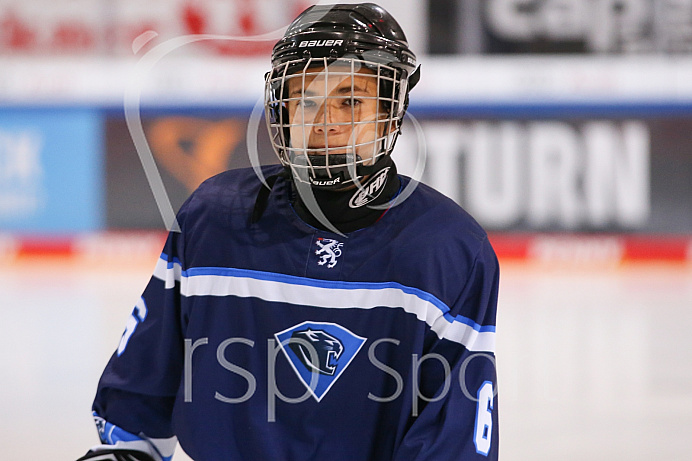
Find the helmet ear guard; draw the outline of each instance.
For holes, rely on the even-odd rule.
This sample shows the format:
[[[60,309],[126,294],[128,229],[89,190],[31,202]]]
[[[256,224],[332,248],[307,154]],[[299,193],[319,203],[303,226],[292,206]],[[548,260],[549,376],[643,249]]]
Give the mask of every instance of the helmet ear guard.
[[[399,115],[403,119],[404,115],[408,108],[409,102],[409,92],[416,86],[420,79],[420,70],[421,66],[419,64],[414,71],[403,81],[400,90],[400,97],[401,105],[403,112]]]

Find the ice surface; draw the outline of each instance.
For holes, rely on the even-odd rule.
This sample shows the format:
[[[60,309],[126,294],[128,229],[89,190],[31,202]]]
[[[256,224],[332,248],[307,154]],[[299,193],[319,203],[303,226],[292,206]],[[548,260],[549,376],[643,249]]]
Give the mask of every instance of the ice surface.
[[[513,263],[503,264],[497,334],[501,452],[503,461],[545,461],[682,460],[692,451],[692,267],[675,265],[634,265],[616,268],[553,268]],[[0,308],[3,330],[0,340],[0,434],[0,457],[4,460],[49,459],[74,460],[98,442],[89,409],[101,370],[118,343],[127,318],[146,283],[155,263],[130,265],[124,262],[109,266],[44,258],[0,265]],[[189,459],[179,450],[174,460],[180,461]]]

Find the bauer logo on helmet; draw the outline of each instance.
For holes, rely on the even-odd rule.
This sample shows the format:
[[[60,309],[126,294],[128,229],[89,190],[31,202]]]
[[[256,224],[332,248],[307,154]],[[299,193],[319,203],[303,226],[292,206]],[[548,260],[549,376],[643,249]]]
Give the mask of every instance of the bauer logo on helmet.
[[[343,40],[312,40],[308,41],[301,41],[298,46],[300,48],[306,47],[339,46],[343,44]]]

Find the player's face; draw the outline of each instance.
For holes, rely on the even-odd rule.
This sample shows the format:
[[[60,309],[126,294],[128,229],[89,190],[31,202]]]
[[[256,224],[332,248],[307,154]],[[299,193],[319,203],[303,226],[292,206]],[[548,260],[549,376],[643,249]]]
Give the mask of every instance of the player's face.
[[[308,148],[307,153],[313,155],[356,153],[367,165],[373,159],[381,143],[376,140],[383,135],[387,113],[377,99],[378,76],[368,69],[363,68],[352,74],[349,67],[339,66],[329,66],[328,71],[323,68],[309,69],[304,75],[300,73],[288,77],[288,101],[287,108],[289,113],[291,146],[300,153],[302,149]]]

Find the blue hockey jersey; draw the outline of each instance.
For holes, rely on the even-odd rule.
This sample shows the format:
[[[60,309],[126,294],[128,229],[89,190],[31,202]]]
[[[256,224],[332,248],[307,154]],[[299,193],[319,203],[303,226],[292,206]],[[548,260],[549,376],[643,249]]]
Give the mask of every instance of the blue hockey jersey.
[[[93,407],[105,442],[131,437],[177,440],[194,460],[350,461],[369,460],[423,461],[498,459],[498,411],[494,349],[499,270],[494,252],[482,228],[454,202],[421,183],[412,194],[368,228],[342,235],[309,227],[296,215],[290,203],[290,182],[282,177],[276,182],[262,219],[251,225],[248,220],[261,183],[252,169],[227,171],[206,181],[189,197],[177,216],[182,231],[170,233],[152,278],[134,309],[118,347],[101,377]],[[276,165],[264,169],[266,175],[278,172]],[[411,180],[401,175],[404,187]]]

